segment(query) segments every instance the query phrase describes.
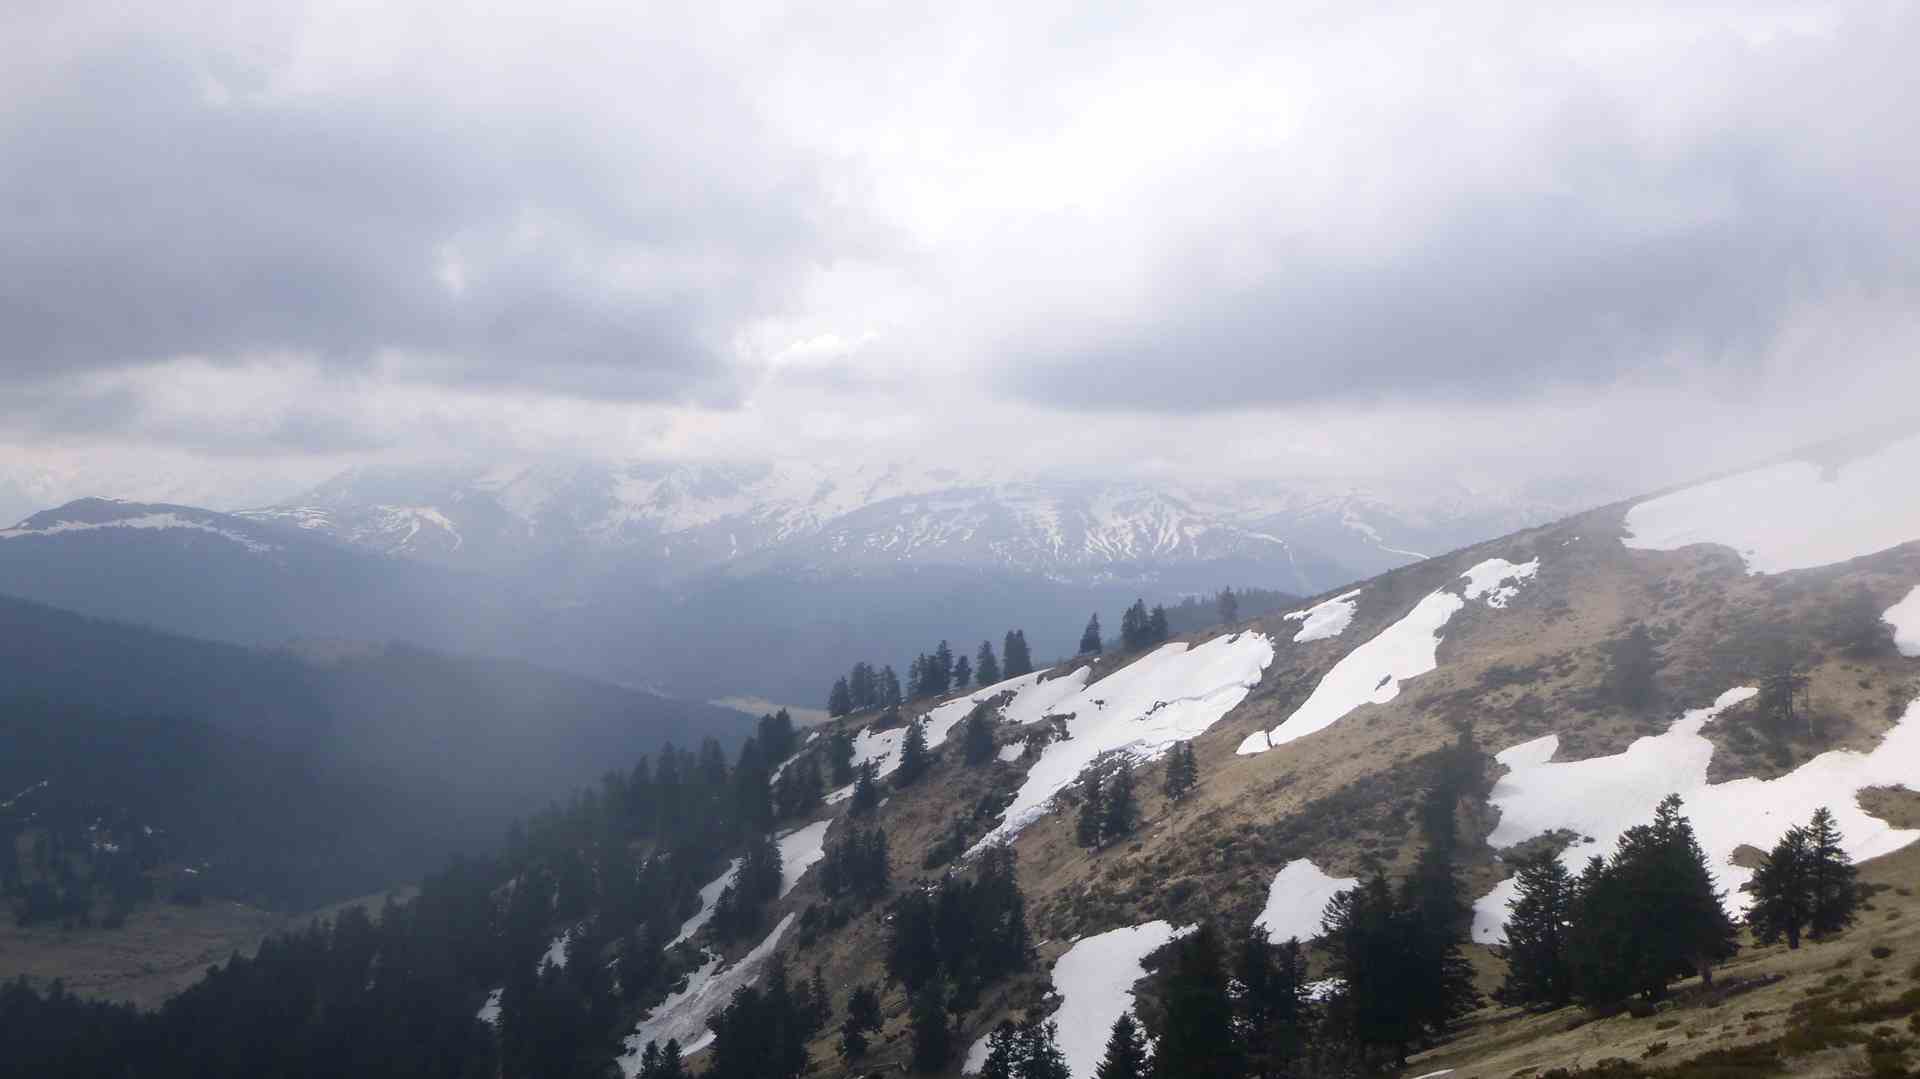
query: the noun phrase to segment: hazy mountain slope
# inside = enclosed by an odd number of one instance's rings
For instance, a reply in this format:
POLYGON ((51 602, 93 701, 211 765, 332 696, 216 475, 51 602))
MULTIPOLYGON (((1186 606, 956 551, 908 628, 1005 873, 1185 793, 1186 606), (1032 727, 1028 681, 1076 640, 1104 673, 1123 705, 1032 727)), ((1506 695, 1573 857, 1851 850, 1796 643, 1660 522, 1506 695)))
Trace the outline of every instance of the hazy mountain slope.
POLYGON ((668 741, 691 747, 709 735, 730 746, 743 738, 749 719, 737 712, 606 685, 517 663, 452 657, 399 645, 343 645, 289 650, 260 650, 188 638, 82 616, 0 596, 0 682, 9 698, 33 698, 113 715, 183 717, 242 735, 353 782, 413 793, 421 812, 396 814, 385 826, 431 838, 437 844, 496 839, 507 822, 668 741))
MULTIPOLYGON (((1248 689, 1196 725, 1200 788, 1179 805, 1161 797, 1155 726, 1169 708, 1192 708, 1223 688, 1207 670, 1160 684, 1165 654, 1103 656, 1091 670, 1055 669, 1046 679, 1071 678, 1070 692, 1050 695, 1045 720, 1021 706, 1025 688, 998 702, 1004 719, 996 739, 1011 748, 1045 725, 1063 725, 1075 739, 965 768, 949 735, 931 775, 891 795, 874 818, 889 834, 898 878, 933 869, 1001 822, 996 806, 1020 809, 1015 846, 1041 961, 1032 975, 997 990, 962 1022, 967 1043, 1007 1014, 1040 1001, 1053 963, 1078 939, 1157 921, 1176 928, 1211 918, 1233 933, 1263 917, 1286 932, 1312 932, 1311 911, 1327 880, 1406 871, 1420 848, 1414 811, 1436 755, 1466 725, 1489 764, 1482 786, 1457 806, 1467 850, 1466 900, 1494 898, 1507 869, 1493 843, 1542 842, 1523 821, 1563 817, 1580 837, 1568 854, 1579 859, 1610 842, 1607 819, 1646 819, 1666 785, 1625 764, 1637 739, 1700 737, 1699 772, 1676 778, 1727 885, 1745 878, 1726 863, 1742 844, 1766 848, 1814 802, 1845 807, 1849 842, 1860 858, 1902 849, 1919 838, 1916 797, 1889 788, 1920 789, 1920 755, 1903 750, 1920 731, 1920 659, 1907 654, 1920 578, 1920 528, 1912 525, 1913 494, 1898 478, 1920 470, 1920 438, 1872 443, 1763 485, 1769 497, 1731 505, 1727 489, 1760 482, 1748 475, 1599 509, 1393 571, 1299 609, 1167 645, 1196 654, 1256 634, 1273 650, 1248 689), (1138 758, 1144 821, 1130 839, 1096 853, 1076 845, 1072 794, 1049 761, 1089 760, 1078 724, 1143 732, 1107 743, 1138 758), (1809 676, 1810 721, 1782 742, 1771 741, 1745 687, 1782 654, 1809 676), (1618 643, 1632 626, 1645 625, 1654 643, 1651 683, 1639 694, 1613 666, 1618 643), (1553 762, 1590 762, 1580 784, 1526 778, 1549 735, 1553 762), (1793 512, 1837 492, 1848 493, 1849 514, 1793 512), (1649 527, 1675 518, 1694 522, 1683 536, 1649 527), (1041 802, 1026 790, 1043 773, 1053 797, 1041 802), (1344 662, 1370 667, 1369 677, 1336 673, 1344 662), (1261 752, 1236 753, 1257 735, 1261 752)), ((792 950, 792 966, 820 965, 833 986, 880 980, 881 923, 862 917, 792 950)), ((888 990, 877 1067, 903 1058, 905 1000, 888 990)), ((823 898, 811 874, 768 915, 801 914, 823 898)), ((1131 987, 1143 1016, 1155 1015, 1156 979, 1131 987)), ((1474 947, 1488 989, 1498 979, 1499 961, 1474 947)), ((1445 1061, 1475 1075, 1470 1057, 1445 1061)), ((814 1059, 834 1059, 823 1038, 814 1059)), ((1708 1044, 1668 1050, 1677 1059, 1708 1044)))

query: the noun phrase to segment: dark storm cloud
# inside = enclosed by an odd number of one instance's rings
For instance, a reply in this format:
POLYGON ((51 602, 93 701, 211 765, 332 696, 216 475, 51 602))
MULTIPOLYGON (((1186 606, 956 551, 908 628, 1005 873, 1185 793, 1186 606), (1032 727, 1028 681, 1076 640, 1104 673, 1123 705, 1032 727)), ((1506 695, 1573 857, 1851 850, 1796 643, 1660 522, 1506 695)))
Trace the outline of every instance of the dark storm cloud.
POLYGON ((1877 215, 1884 209, 1802 173, 1773 153, 1743 150, 1705 153, 1676 170, 1626 168, 1588 179, 1575 190, 1548 197, 1517 195, 1457 206, 1390 256, 1353 265, 1291 250, 1286 236, 1266 241, 1267 269, 1252 282, 1224 280, 1208 250, 1185 249, 1162 260, 1155 302, 1138 312, 1024 345, 1012 381, 1020 393, 1061 406, 1183 410, 1396 398, 1436 402, 1513 400, 1556 387, 1606 387, 1627 378, 1656 386, 1664 375, 1688 378, 1711 372, 1737 380, 1763 370, 1781 333, 1795 316, 1828 303, 1864 299, 1884 311, 1908 310, 1920 295, 1920 269, 1903 228, 1877 215))
POLYGON ((452 383, 522 386, 601 397, 726 401, 735 392, 723 350, 738 323, 777 308, 825 242, 810 174, 798 158, 757 149, 755 186, 778 185, 784 200, 764 200, 735 181, 699 140, 753 139, 752 120, 721 93, 696 98, 670 120, 706 132, 695 138, 662 127, 597 133, 581 118, 528 110, 486 119, 399 94, 254 100, 244 91, 221 103, 183 54, 148 40, 95 53, 60 72, 0 122, 0 375, 17 384, 191 354, 223 361, 274 352, 306 353, 340 369, 362 368, 387 349, 422 355, 429 376, 452 383))

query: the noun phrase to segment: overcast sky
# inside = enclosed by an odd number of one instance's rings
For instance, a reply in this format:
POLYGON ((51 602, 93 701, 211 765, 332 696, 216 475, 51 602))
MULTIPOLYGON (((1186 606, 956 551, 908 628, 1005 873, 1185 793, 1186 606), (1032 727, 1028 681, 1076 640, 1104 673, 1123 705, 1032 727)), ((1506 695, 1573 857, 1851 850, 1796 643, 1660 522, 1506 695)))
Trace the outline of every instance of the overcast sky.
POLYGON ((987 4, 532 3, 476 16, 468 3, 110 4, 14 0, 0 19, 0 483, 234 504, 288 494, 350 463, 556 454, 705 459, 778 454, 1029 461, 1049 467, 1407 478, 1442 469, 1523 480, 1589 474, 1619 484, 1666 482, 1861 425, 1920 416, 1920 79, 1920 16, 1907 4, 1364 4, 987 4))

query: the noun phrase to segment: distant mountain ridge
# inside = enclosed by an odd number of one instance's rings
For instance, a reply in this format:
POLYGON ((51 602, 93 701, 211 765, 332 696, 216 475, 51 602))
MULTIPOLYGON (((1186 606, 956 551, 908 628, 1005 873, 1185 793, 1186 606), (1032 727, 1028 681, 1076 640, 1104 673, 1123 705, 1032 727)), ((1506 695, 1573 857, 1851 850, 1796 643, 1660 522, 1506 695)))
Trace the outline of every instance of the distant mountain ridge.
POLYGON ((283 505, 240 511, 243 518, 329 534, 359 547, 460 567, 496 567, 564 559, 574 562, 618 561, 628 572, 666 582, 704 571, 854 572, 912 564, 1007 570, 1083 584, 1116 579, 1151 581, 1192 565, 1234 561, 1260 570, 1272 586, 1310 592, 1569 511, 1573 502, 1467 490, 1424 492, 1417 501, 1389 497, 1349 485, 1290 480, 1226 483, 1067 478, 989 470, 971 475, 946 468, 785 463, 717 465, 580 464, 350 471, 283 505))

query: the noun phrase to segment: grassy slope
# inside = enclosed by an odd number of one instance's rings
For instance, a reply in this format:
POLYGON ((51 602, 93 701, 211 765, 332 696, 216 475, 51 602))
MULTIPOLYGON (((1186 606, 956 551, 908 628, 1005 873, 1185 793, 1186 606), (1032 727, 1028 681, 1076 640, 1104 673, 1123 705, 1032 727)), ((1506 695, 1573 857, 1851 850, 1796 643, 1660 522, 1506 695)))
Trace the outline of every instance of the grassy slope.
MULTIPOLYGON (((1008 1011, 1040 1003, 1050 962, 1075 937, 1159 917, 1183 924, 1209 916, 1236 930, 1258 913, 1273 873, 1290 858, 1309 857, 1337 876, 1405 867, 1418 852, 1412 813, 1421 778, 1407 763, 1448 743, 1454 721, 1469 720, 1488 753, 1549 732, 1561 734, 1561 760, 1610 754, 1732 686, 1751 681, 1762 631, 1784 626, 1813 666, 1813 704, 1831 720, 1826 738, 1794 744, 1791 764, 1838 745, 1871 745, 1915 690, 1916 663, 1888 654, 1861 660, 1842 655, 1830 628, 1840 597, 1861 586, 1883 610, 1920 579, 1920 544, 1827 569, 1773 577, 1749 577, 1730 551, 1705 547, 1667 553, 1627 551, 1618 543, 1622 508, 1611 507, 1393 572, 1367 583, 1354 624, 1338 639, 1297 646, 1277 616, 1252 622, 1278 641, 1277 659, 1249 699, 1196 743, 1203 786, 1184 804, 1169 807, 1159 795, 1160 766, 1141 769, 1144 822, 1132 840, 1095 854, 1073 844, 1071 808, 1054 812, 1018 837, 1021 875, 1041 956, 1033 975, 999 988, 963 1021, 963 1042, 979 1036, 1008 1011), (1233 753, 1247 732, 1276 725, 1296 708, 1334 662, 1471 564, 1497 555, 1517 562, 1540 556, 1541 574, 1502 612, 1471 605, 1447 627, 1436 671, 1405 683, 1393 703, 1363 707, 1326 731, 1257 757, 1233 753), (1661 704, 1644 715, 1625 714, 1605 699, 1607 643, 1637 619, 1661 637, 1661 704)), ((964 770, 950 746, 944 762, 920 788, 895 794, 877 816, 891 838, 897 882, 918 875, 919 854, 996 783, 1017 783, 1018 764, 964 770)), ((883 924, 871 913, 789 957, 798 972, 820 965, 837 991, 882 976, 883 924)), ((1414 1074, 1449 1066, 1500 1040, 1537 1041, 1567 1022, 1485 1012, 1469 1035, 1414 1074)), ((905 1058, 904 1001, 897 988, 882 996, 889 1022, 865 1067, 881 1068, 905 1058)), ((1502 875, 1491 850, 1480 844, 1467 865, 1468 891, 1479 896, 1502 875)), ((1736 756, 1728 747, 1720 753, 1715 779, 1777 769, 1761 756, 1736 756)), ((1471 836, 1486 835, 1495 823, 1483 804, 1462 804, 1462 827, 1471 836)), ((782 905, 795 911, 820 898, 808 879, 782 905)), ((1865 931, 1803 953, 1840 955, 1868 935, 1865 931)), ((840 1073, 829 1036, 813 1046, 828 1075, 840 1073)), ((1499 961, 1475 948, 1490 988, 1499 979, 1499 961)), ((1877 871, 1914 878, 1913 863, 1890 859, 1877 871)), ((1670 1059, 1680 1059, 1683 1035, 1668 1033, 1670 1059)), ((1142 986, 1142 1008, 1153 1008, 1152 982, 1142 986)), ((1885 893, 1881 911, 1904 909, 1885 893)), ((1772 962, 1754 952, 1742 964, 1772 962)), ((1132 657, 1108 657, 1109 669, 1132 657)))

